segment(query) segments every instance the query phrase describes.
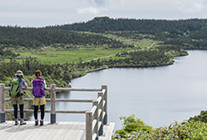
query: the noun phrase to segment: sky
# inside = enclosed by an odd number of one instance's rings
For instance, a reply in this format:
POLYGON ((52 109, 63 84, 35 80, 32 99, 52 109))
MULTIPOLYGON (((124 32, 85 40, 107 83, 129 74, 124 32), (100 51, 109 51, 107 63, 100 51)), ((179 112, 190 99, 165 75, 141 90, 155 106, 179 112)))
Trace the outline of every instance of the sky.
POLYGON ((0 0, 0 25, 5 26, 11 26, 34 27, 40 27, 56 25, 70 24, 80 22, 86 22, 93 19, 95 17, 107 16, 111 18, 122 18, 145 19, 165 19, 169 20, 178 19, 204 18, 207 18, 207 0, 0 0))

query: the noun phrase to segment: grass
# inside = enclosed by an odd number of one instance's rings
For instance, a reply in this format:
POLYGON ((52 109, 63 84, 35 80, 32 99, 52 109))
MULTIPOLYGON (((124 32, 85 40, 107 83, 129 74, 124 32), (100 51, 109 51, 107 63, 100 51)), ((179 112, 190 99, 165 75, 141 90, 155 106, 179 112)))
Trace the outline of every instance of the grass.
MULTIPOLYGON (((150 39, 132 39, 128 38, 115 35, 108 33, 107 34, 99 33, 84 32, 84 33, 91 34, 101 35, 112 39, 120 41, 126 44, 130 44, 136 46, 134 47, 138 47, 144 49, 145 49, 151 45, 151 44, 155 43, 156 44, 160 42, 150 39)), ((146 35, 141 35, 143 36, 144 36, 146 35)), ((140 35, 142 34, 138 34, 140 35)))
POLYGON ((86 62, 84 61, 89 61, 93 59, 108 57, 111 57, 118 53, 125 51, 127 51, 128 50, 119 49, 115 49, 113 50, 76 50, 64 51, 50 50, 46 50, 39 52, 22 52, 20 53, 21 57, 33 57, 42 62, 47 62, 63 64, 66 63, 77 63, 81 61, 86 62))
POLYGON ((143 39, 141 40, 136 41, 134 40, 130 40, 126 42, 135 46, 135 47, 139 47, 144 49, 150 46, 151 44, 156 43, 158 43, 152 40, 147 39, 143 39))
MULTIPOLYGON (((99 58, 102 59, 111 59, 109 58, 118 59, 124 59, 119 57, 120 58, 115 57, 115 55, 121 52, 128 51, 134 51, 134 49, 100 49, 100 47, 95 46, 91 45, 93 46, 79 46, 78 50, 69 50, 55 49, 51 47, 47 47, 38 51, 37 50, 21 52, 17 50, 17 52, 22 56, 16 60, 22 62, 22 58, 28 57, 32 57, 44 63, 57 63, 61 64, 68 63, 77 63, 81 61, 84 62, 97 59, 99 58)), ((121 41, 125 44, 130 44, 135 46, 136 48, 147 49, 152 44, 157 43, 159 42, 149 39, 143 39, 139 40, 126 38, 110 34, 99 34, 100 35, 121 41)), ((86 32, 85 33, 92 34, 96 34, 98 33, 90 33, 86 32)), ((5 59, 5 61, 10 61, 6 59, 5 59)))

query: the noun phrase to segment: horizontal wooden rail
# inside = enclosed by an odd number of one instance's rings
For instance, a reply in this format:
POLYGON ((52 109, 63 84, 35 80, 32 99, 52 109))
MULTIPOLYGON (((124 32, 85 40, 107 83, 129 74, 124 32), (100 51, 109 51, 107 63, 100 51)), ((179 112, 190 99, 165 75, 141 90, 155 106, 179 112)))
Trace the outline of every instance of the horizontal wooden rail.
MULTIPOLYGON (((54 101, 59 102, 80 102, 87 103, 91 103, 94 101, 89 99, 88 100, 86 99, 57 99, 54 101)), ((33 98, 24 98, 24 101, 33 101, 33 98)), ((5 98, 5 101, 9 101, 12 99, 8 98, 5 98)), ((46 97, 46 101, 49 102, 52 100, 48 98, 47 99, 46 97)))
POLYGON ((86 111, 66 111, 56 110, 56 113, 67 113, 76 114, 80 114, 84 113, 85 115, 86 111))
MULTIPOLYGON (((94 92, 100 91, 103 89, 96 89, 82 88, 64 88, 56 87, 55 90, 58 91, 85 91, 83 92, 87 91, 94 92)), ((23 90, 32 90, 32 87, 26 87, 28 88, 23 88, 23 90)), ((7 90, 11 90, 11 87, 6 87, 3 89, 7 90)), ((52 89, 50 88, 45 88, 45 90, 49 91, 52 89)))
MULTIPOLYGON (((86 111, 69 111, 59 110, 54 111, 57 113, 65 113, 78 114, 85 114, 86 111)), ((31 112, 31 113, 35 111, 31 109, 24 109, 24 112, 31 112)), ((11 109, 5 109, 5 112, 12 112, 15 110, 11 109)), ((45 110, 46 113, 51 113, 51 110, 45 110)), ((18 111, 19 111, 19 110, 18 109, 18 111)))
POLYGON ((55 88, 56 91, 89 91, 93 92, 94 90, 94 92, 101 91, 101 89, 94 89, 80 88, 55 88))
POLYGON ((88 100, 86 99, 57 99, 54 101, 59 102, 82 102, 87 103, 85 102, 91 103, 94 101, 89 99, 88 100))

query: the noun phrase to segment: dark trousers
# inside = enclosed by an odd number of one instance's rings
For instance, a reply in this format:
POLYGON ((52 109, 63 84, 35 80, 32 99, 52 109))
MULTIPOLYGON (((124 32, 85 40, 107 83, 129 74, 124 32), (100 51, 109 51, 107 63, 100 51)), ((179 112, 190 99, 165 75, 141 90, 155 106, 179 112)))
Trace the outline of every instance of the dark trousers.
MULTIPOLYGON (((45 110, 44 112, 45 105, 40 105, 41 116, 41 120, 43 120, 45 115, 45 110)), ((34 106, 34 117, 36 121, 38 118, 38 106, 34 106)))
MULTIPOLYGON (((17 104, 13 104, 14 112, 14 116, 16 121, 18 118, 18 105, 17 104)), ((24 117, 24 104, 20 104, 22 105, 19 105, 20 111, 20 116, 22 120, 24 117)))

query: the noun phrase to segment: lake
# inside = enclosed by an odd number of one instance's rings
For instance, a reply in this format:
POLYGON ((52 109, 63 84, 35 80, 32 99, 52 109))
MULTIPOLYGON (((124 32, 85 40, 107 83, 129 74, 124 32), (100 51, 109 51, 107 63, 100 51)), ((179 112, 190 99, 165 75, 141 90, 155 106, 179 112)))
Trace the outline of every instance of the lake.
MULTIPOLYGON (((207 106, 207 51, 188 51, 189 55, 187 56, 175 58, 175 62, 173 65, 153 68, 113 68, 90 73, 82 77, 72 80, 71 83, 72 87, 77 88, 99 88, 103 85, 108 85, 108 118, 110 122, 115 122, 115 129, 121 129, 122 125, 119 119, 120 115, 128 116, 131 114, 135 114, 136 116, 155 128, 168 125, 176 120, 177 121, 181 122, 199 114, 201 110, 206 110, 207 106)), ((87 103, 57 103, 57 109, 77 110, 75 109, 84 110, 88 110, 91 108, 91 104, 87 103)), ((79 98, 86 99, 96 98, 96 93, 66 92, 68 93, 62 93, 57 95, 57 98, 66 98, 75 99, 79 98)), ((72 114, 57 114, 57 121, 85 121, 85 115, 72 114)), ((45 120, 49 121, 50 117, 49 114, 46 114, 45 120)), ((48 103, 46 108, 50 108, 50 104, 48 103)))

